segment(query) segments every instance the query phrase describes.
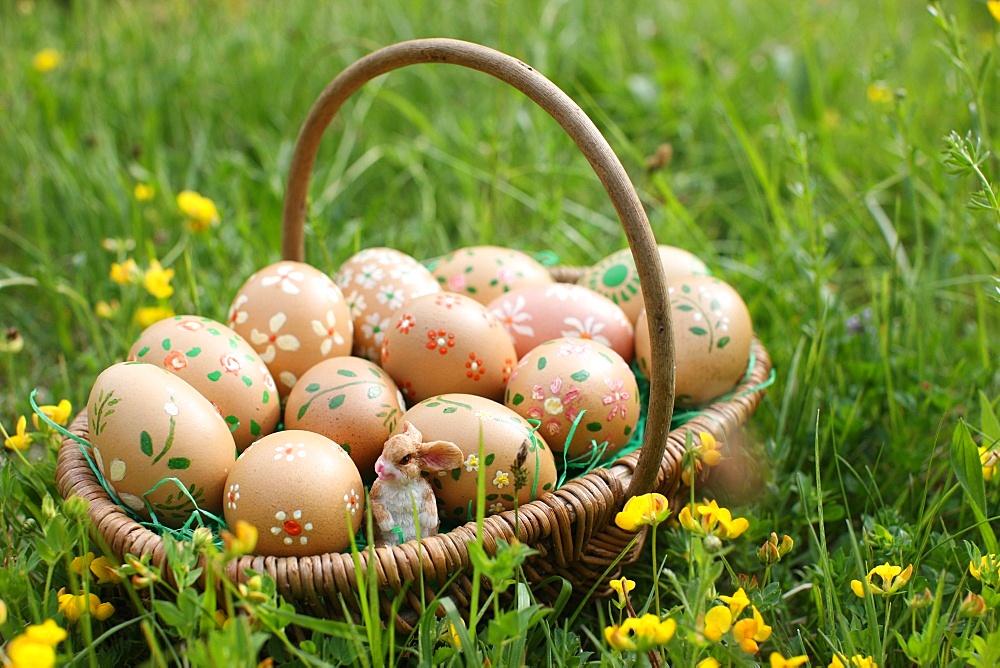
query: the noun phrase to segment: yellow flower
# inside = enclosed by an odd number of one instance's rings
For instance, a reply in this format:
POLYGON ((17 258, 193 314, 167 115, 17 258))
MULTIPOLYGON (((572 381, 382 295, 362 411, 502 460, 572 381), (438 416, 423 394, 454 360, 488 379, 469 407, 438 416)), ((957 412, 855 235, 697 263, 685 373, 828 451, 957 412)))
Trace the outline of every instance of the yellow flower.
POLYGON ((621 512, 617 513, 615 520, 617 526, 627 531, 636 531, 641 527, 647 525, 658 526, 669 514, 668 501, 663 495, 654 492, 630 498, 626 503, 621 512))
POLYGON ((170 307, 144 307, 137 310, 134 319, 136 323, 142 327, 147 327, 157 322, 174 316, 175 312, 170 307))
POLYGON ((258 532, 257 527, 241 519, 236 521, 234 528, 234 533, 226 530, 219 531, 223 541, 226 558, 230 558, 253 553, 257 543, 258 537, 258 532))
POLYGON ((712 657, 707 657, 699 662, 696 666, 696 668, 720 668, 720 664, 716 658, 712 657))
POLYGON ((733 618, 738 617, 743 610, 752 603, 741 586, 732 596, 719 596, 719 599, 728 605, 733 618))
POLYGON ((987 0, 987 6, 989 11, 993 17, 996 21, 1000 22, 1000 0, 987 0))
POLYGON ((17 420, 15 434, 12 436, 8 435, 5 430, 3 432, 5 436, 5 445, 8 449, 25 451, 31 444, 33 439, 31 435, 26 433, 26 426, 27 424, 26 417, 22 415, 17 420))
POLYGON ((152 200, 155 195, 155 188, 149 184, 143 183, 137 183, 134 187, 133 194, 135 199, 140 202, 146 202, 152 200))
POLYGON ((809 662, 809 659, 807 655, 802 655, 786 658, 778 652, 772 652, 769 657, 769 661, 771 668, 797 668, 809 662))
POLYGON ((791 551, 794 545, 793 539, 789 535, 784 535, 779 542, 776 532, 771 532, 769 538, 761 547, 758 551, 758 556, 761 562, 766 565, 770 565, 779 562, 781 558, 791 551))
POLYGON ((141 273, 138 266, 134 260, 130 258, 121 263, 113 263, 109 274, 112 281, 119 285, 127 285, 132 284, 138 281, 141 273))
MULTIPOLYGON (((39 406, 39 411, 50 420, 58 425, 65 426, 70 418, 72 410, 72 405, 68 400, 64 399, 56 405, 47 405, 39 406)), ((32 415, 33 423, 36 429, 40 429, 39 422, 37 413, 32 415)))
POLYGON ((959 615, 963 617, 981 617, 987 612, 988 608, 986 601, 981 595, 969 592, 966 597, 960 605, 959 610, 959 615))
POLYGON ((0 601, 0 627, 7 622, 8 612, 6 604, 1 598, 0 601))
POLYGON ((993 478, 996 472, 997 465, 1000 460, 1000 452, 996 447, 986 446, 980 446, 978 449, 982 465, 983 477, 985 482, 990 482, 993 478))
POLYGON ((31 625, 26 628, 24 633, 11 640, 6 647, 6 654, 9 662, 5 664, 9 668, 50 668, 55 665, 56 657, 54 647, 67 637, 67 633, 52 620, 48 618, 42 625, 31 625))
POLYGON ((911 563, 905 569, 887 562, 870 570, 864 583, 858 580, 851 580, 851 589, 859 598, 864 598, 866 588, 870 590, 873 594, 888 595, 895 593, 909 581, 912 575, 913 567, 911 563), (876 574, 881 578, 882 584, 878 585, 871 581, 876 574))
POLYGON ((638 618, 629 617, 622 624, 606 627, 604 631, 606 640, 612 648, 621 651, 629 651, 644 652, 667 643, 674 635, 676 628, 676 622, 669 618, 661 620, 655 614, 647 613, 638 618))
POLYGON ((878 665, 873 658, 858 654, 853 656, 849 660, 844 654, 836 653, 833 657, 831 662, 827 668, 878 668, 878 665))
POLYGON ((883 81, 877 81, 869 84, 866 90, 867 99, 877 106, 884 107, 890 105, 893 101, 894 94, 890 87, 883 81))
POLYGON ((146 290, 153 296, 159 299, 169 298, 173 293, 175 289, 169 284, 174 276, 174 269, 163 269, 158 260, 152 260, 143 277, 143 283, 146 290))
POLYGON ((735 539, 749 528, 749 522, 744 518, 732 518, 730 510, 718 506, 717 502, 713 500, 699 505, 690 504, 680 511, 678 518, 682 526, 690 532, 707 536, 712 535, 722 539, 735 539))
POLYGON ((61 64, 62 58, 61 52, 53 48, 46 48, 35 54, 32 60, 32 64, 35 70, 41 73, 46 73, 55 69, 61 64))
POLYGON ((692 467, 696 474, 701 472, 704 465, 711 467, 717 466, 722 461, 722 455, 719 444, 710 432, 702 431, 698 435, 700 444, 693 447, 685 453, 681 477, 684 484, 690 486, 692 482, 692 467))
POLYGON ((177 195, 176 200, 178 207, 188 220, 188 225, 192 232, 202 232, 219 221, 219 214, 213 201, 193 191, 185 190, 177 195))
POLYGON ((725 633, 731 628, 733 616, 728 606, 721 605, 712 607, 705 615, 704 622, 703 635, 713 642, 718 642, 725 633))
POLYGON ((97 578, 98 584, 117 584, 123 580, 122 576, 106 556, 102 556, 93 560, 90 564, 90 570, 97 578))
POLYGON ((611 580, 609 584, 613 590, 617 592, 619 597, 619 601, 623 602, 627 599, 627 594, 635 588, 636 584, 635 582, 623 576, 619 579, 611 580))
POLYGON ((111 603, 101 602, 99 597, 92 593, 88 594, 84 593, 78 595, 66 594, 64 588, 59 590, 58 597, 59 604, 58 610, 63 613, 69 622, 76 622, 82 615, 89 614, 94 618, 101 621, 108 619, 114 613, 115 609, 111 603))
POLYGON ((111 319, 119 309, 120 307, 118 300, 112 300, 111 303, 101 300, 94 305, 95 314, 102 319, 111 319))
POLYGON ((971 560, 969 566, 969 571, 973 578, 988 585, 995 587, 1000 581, 1000 557, 993 553, 981 556, 978 566, 971 560))
POLYGON ((755 606, 750 606, 754 615, 750 618, 739 619, 733 626, 732 633, 734 639, 743 651, 749 654, 756 654, 759 650, 758 643, 766 641, 770 636, 772 631, 771 627, 765 624, 759 612, 755 606))
POLYGON ((85 555, 75 557, 71 562, 69 569, 75 573, 82 576, 88 572, 95 557, 94 552, 89 552, 85 555))

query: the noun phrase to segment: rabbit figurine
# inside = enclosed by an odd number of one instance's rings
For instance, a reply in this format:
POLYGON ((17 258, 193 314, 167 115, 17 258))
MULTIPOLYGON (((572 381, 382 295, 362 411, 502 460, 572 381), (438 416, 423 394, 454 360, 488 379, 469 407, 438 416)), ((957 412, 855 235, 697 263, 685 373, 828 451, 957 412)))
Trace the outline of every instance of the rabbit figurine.
POLYGON ((425 537, 437 534, 440 523, 434 494, 430 482, 422 476, 422 472, 435 473, 456 468, 463 462, 463 452, 456 444, 446 441, 423 442, 423 436, 412 423, 404 420, 404 430, 388 439, 375 465, 377 477, 371 488, 369 500, 374 522, 374 541, 376 546, 396 545, 418 537, 418 520, 420 536, 425 537))

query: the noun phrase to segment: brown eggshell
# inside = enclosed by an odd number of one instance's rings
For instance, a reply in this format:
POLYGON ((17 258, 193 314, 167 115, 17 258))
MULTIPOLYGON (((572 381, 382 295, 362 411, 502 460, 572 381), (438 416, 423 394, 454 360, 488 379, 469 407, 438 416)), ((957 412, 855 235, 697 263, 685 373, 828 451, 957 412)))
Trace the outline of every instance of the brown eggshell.
MULTIPOLYGON (((601 260, 586 271, 580 279, 579 283, 609 298, 621 307, 632 323, 637 322, 638 317, 644 306, 644 300, 640 288, 639 275, 630 249, 626 248, 615 252, 601 260)), ((658 250, 667 285, 673 285, 678 279, 692 275, 710 275, 709 270, 702 260, 688 251, 672 246, 660 244, 658 250)))
POLYGON ((362 250, 348 258, 336 272, 334 279, 344 294, 351 311, 354 330, 353 355, 378 363, 380 355, 381 344, 392 317, 398 309, 410 299, 441 291, 438 282, 428 269, 411 256, 391 248, 375 247, 362 250))
POLYGON ((443 290, 466 295, 485 305, 497 297, 518 287, 549 284, 555 282, 548 270, 531 256, 518 250, 494 246, 470 246, 453 251, 441 258, 434 268, 433 273, 443 290))
POLYGON ((505 385, 517 359, 514 346, 499 320, 481 304, 467 297, 448 291, 413 299, 397 313, 393 326, 386 334, 382 348, 381 365, 394 380, 408 402, 412 403, 438 394, 455 392, 475 394, 498 401, 502 400, 505 385))
MULTIPOLYGON (((747 372, 753 332, 751 318, 746 305, 735 289, 719 279, 705 276, 690 276, 669 289, 676 350, 676 405, 684 407, 694 407, 708 403, 729 391, 747 372)), ((645 374, 649 374, 650 344, 647 320, 644 310, 636 326, 636 355, 640 370, 645 374)))
POLYGON ((636 380, 629 365, 616 353, 608 347, 593 341, 570 338, 560 338, 539 345, 521 359, 513 372, 505 393, 505 405, 526 419, 539 420, 539 431, 555 452, 567 451, 569 459, 590 458, 595 445, 605 444, 602 457, 612 455, 628 443, 636 427, 640 413, 640 399, 636 380))
MULTIPOLYGON (((482 467, 485 475, 487 514, 494 514, 521 504, 525 504, 554 489, 557 477, 554 458, 544 439, 535 432, 530 424, 514 412, 499 403, 478 396, 465 394, 445 394, 427 399, 410 408, 404 415, 404 421, 410 421, 421 433, 425 441, 446 440, 455 443, 464 453, 466 459, 460 468, 434 475, 430 479, 439 503, 439 512, 442 520, 459 521, 474 518, 478 471, 482 467), (515 480, 516 462, 521 445, 525 443, 524 484, 518 490, 515 480), (482 438, 484 457, 481 465, 479 459, 480 434, 482 438)), ((402 432, 402 420, 395 431, 402 432)))
POLYGON ((386 441, 405 409, 402 398, 395 384, 385 371, 370 361, 352 355, 324 360, 303 374, 289 395, 285 409, 285 428, 300 429, 319 433, 338 443, 347 450, 365 479, 374 480, 374 465, 386 441))
POLYGON ((188 490, 200 509, 216 515, 222 511, 221 501, 226 477, 234 464, 236 447, 228 426, 214 406, 184 380, 158 366, 136 362, 125 362, 111 366, 100 374, 94 384, 87 402, 90 440, 96 464, 108 486, 123 504, 146 519, 150 519, 147 502, 161 524, 179 529, 188 519, 195 507, 180 488, 188 490), (181 485, 171 481, 159 483, 175 477, 181 485))
POLYGON ((282 400, 286 397, 300 375, 324 359, 350 354, 353 341, 353 327, 349 308, 340 290, 331 278, 312 266, 300 262, 283 261, 264 268, 252 275, 240 289, 230 307, 228 319, 230 327, 247 340, 260 355, 273 376, 282 400))
POLYGON ((253 444, 240 455, 226 481, 224 497, 226 523, 232 527, 239 519, 248 522, 258 530, 257 553, 270 556, 305 556, 346 551, 361 525, 364 514, 364 490, 360 474, 347 452, 337 444, 322 435, 300 430, 287 430, 268 435, 253 444))
POLYGON ((184 379, 217 407, 232 431, 237 450, 241 451, 258 438, 274 431, 281 417, 280 402, 273 378, 258 354, 245 340, 229 327, 208 318, 192 315, 178 315, 153 324, 142 332, 128 353, 128 359, 158 365, 184 379))
POLYGON ((610 347, 628 362, 633 359, 634 331, 632 323, 618 306, 609 299, 581 285, 560 283, 519 288, 502 295, 489 304, 488 308, 502 323, 514 342, 519 359, 540 344, 557 338, 570 337, 594 340, 610 347))

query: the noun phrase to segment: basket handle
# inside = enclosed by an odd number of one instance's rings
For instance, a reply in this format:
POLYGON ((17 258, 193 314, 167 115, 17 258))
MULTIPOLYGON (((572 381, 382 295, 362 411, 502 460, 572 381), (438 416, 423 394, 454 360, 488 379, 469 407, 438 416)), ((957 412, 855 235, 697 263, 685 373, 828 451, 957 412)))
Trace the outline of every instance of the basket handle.
POLYGON ((304 226, 310 177, 322 135, 344 102, 366 82, 398 68, 419 63, 445 63, 459 65, 484 72, 518 89, 552 116, 574 141, 590 163, 612 201, 625 232, 638 272, 648 318, 651 343, 650 395, 644 441, 626 493, 628 497, 649 492, 656 482, 671 423, 674 397, 674 345, 665 279, 655 240, 646 215, 634 187, 617 157, 595 125, 569 96, 536 70, 511 56, 478 44, 451 39, 436 38, 406 41, 377 50, 349 65, 322 91, 301 128, 292 157, 283 209, 283 259, 301 261, 304 257, 304 226))

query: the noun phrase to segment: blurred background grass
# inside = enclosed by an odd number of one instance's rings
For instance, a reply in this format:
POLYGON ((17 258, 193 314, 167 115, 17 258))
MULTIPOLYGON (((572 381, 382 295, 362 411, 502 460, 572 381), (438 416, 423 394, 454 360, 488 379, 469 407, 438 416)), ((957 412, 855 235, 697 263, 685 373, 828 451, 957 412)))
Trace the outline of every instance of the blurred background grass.
MULTIPOLYGON (((145 297, 108 279, 109 264, 132 255, 142 266, 155 258, 177 271, 172 309, 222 319, 235 290, 253 270, 280 258, 280 207, 288 159, 299 126, 322 87, 347 64, 377 47, 412 37, 445 36, 476 41, 523 59, 567 91, 604 131, 639 189, 658 240, 692 250, 743 294, 777 369, 777 381, 751 427, 753 460, 737 459, 737 492, 762 502, 757 521, 804 525, 811 519, 813 472, 840 480, 844 495, 827 507, 828 521, 880 512, 918 517, 927 490, 945 475, 937 450, 957 418, 973 413, 978 391, 997 394, 997 216, 966 206, 979 184, 967 174, 951 175, 943 160, 946 134, 975 132, 990 150, 996 87, 997 24, 982 2, 944 2, 956 28, 950 36, 918 2, 738 1, 723 3, 592 1, 306 3, 228 2, 4 2, 0 7, 0 326, 19 331, 24 350, 0 354, 0 420, 11 426, 35 387, 44 402, 66 398, 81 407, 99 370, 122 357, 139 329, 130 316, 145 297), (216 202, 222 225, 197 235, 187 229, 173 197, 189 188, 216 202), (62 53, 60 66, 43 74, 32 67, 32 56, 47 47, 62 53), (117 300, 121 310, 109 320, 94 313, 97 302, 117 300), (156 188, 152 202, 135 200, 137 182, 156 188)), ((625 245, 610 204, 586 162, 558 126, 518 93, 476 72, 427 64, 391 74, 366 87, 345 108, 328 133, 314 174, 306 259, 327 272, 364 246, 389 245, 426 260, 463 245, 489 243, 556 253, 564 264, 588 264, 625 245)), ((991 155, 981 168, 993 180, 999 164, 991 155)))

